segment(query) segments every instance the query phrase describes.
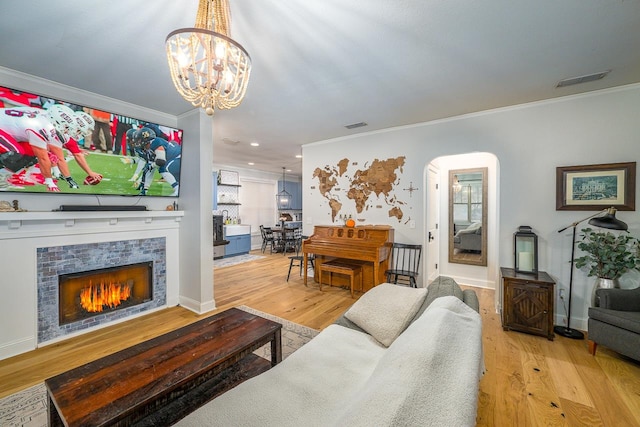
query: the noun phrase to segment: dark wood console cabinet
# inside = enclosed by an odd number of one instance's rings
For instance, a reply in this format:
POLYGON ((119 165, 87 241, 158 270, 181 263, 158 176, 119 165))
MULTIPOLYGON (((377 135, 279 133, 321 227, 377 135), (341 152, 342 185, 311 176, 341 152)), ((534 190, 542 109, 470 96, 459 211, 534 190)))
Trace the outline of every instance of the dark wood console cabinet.
POLYGON ((502 324, 504 330, 513 330, 543 336, 550 340, 554 339, 553 323, 555 294, 554 290, 555 282, 546 272, 538 272, 538 274, 528 274, 516 273, 514 269, 501 267, 501 278, 503 295, 502 312, 502 324))

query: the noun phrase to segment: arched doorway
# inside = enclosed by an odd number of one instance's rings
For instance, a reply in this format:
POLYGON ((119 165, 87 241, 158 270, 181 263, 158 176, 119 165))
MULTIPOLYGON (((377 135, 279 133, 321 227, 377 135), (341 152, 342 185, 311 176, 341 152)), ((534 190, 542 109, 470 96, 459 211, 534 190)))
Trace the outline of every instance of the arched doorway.
POLYGON ((424 268, 424 277, 432 280, 439 275, 451 277, 460 283, 481 287, 494 288, 499 278, 499 235, 498 231, 499 215, 499 161, 493 153, 466 153, 455 155, 441 156, 430 161, 425 167, 424 173, 425 177, 425 228, 424 245, 426 249, 424 268), (487 203, 487 266, 482 266, 450 263, 447 258, 449 241, 449 170, 458 169, 477 168, 484 167, 488 168, 487 181, 488 186, 487 203), (438 247, 434 249, 434 242, 438 247))

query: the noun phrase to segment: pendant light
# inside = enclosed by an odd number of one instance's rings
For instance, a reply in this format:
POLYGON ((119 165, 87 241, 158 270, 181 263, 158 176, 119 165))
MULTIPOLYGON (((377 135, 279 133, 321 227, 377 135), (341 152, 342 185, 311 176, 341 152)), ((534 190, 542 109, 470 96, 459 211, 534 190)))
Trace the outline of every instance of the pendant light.
POLYGON ((454 175, 454 179, 452 187, 454 192, 457 193, 461 191, 462 187, 462 186, 460 183, 457 175, 454 175))
POLYGON ((292 195, 286 191, 285 186, 285 166, 283 169, 282 190, 276 194, 276 203, 278 210, 286 210, 290 208, 290 206, 292 195))

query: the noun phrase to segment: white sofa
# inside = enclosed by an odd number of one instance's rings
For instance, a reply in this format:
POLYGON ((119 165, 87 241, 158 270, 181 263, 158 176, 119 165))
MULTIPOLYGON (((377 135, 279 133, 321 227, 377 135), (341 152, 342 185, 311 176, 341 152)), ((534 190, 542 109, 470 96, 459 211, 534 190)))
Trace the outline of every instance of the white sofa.
POLYGON ((421 315, 418 310, 425 299, 425 290, 382 284, 367 292, 345 315, 355 319, 359 327, 372 330, 373 335, 336 324, 330 325, 317 336, 274 368, 243 383, 203 406, 178 422, 179 426, 457 426, 475 426, 479 381, 483 372, 481 322, 479 314, 455 296, 445 296, 433 300, 421 315), (406 296, 408 290, 422 293, 415 303, 402 298, 390 297, 400 293, 406 296), (379 311, 383 313, 368 325, 367 315, 379 311), (387 347, 374 337, 386 342, 400 333, 387 347), (405 322, 395 332, 392 324, 405 322), (420 317, 412 319, 417 312, 420 317))

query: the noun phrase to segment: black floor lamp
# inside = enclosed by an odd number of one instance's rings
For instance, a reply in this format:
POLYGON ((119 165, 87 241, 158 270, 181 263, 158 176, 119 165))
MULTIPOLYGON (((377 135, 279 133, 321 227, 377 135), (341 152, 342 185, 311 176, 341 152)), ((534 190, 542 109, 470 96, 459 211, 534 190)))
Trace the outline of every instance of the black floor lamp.
POLYGON ((558 231, 560 233, 573 226, 572 239, 571 265, 569 287, 569 294, 567 316, 567 326, 554 326, 555 333, 568 338, 577 339, 584 339, 584 335, 581 331, 570 328, 571 310, 572 287, 574 264, 574 260, 576 237, 576 231, 577 225, 590 218, 589 224, 598 227, 616 230, 628 230, 627 224, 615 218, 616 209, 612 207, 575 222, 568 226, 558 231), (597 217, 595 216, 605 213, 603 216, 597 217))

